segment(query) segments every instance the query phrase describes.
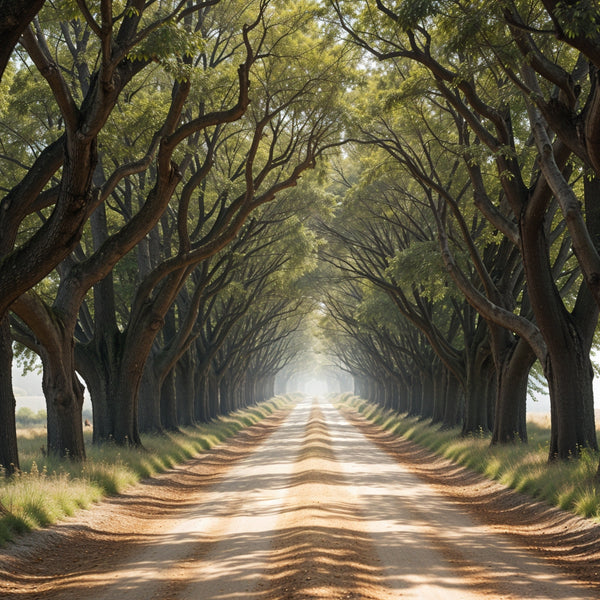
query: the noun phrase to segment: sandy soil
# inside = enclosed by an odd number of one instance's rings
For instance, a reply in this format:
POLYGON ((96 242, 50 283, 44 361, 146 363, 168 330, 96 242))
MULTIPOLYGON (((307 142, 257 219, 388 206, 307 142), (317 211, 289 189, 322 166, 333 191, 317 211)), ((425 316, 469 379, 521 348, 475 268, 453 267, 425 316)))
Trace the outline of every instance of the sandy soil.
POLYGON ((290 414, 278 414, 238 435, 234 440, 51 529, 30 534, 0 552, 0 598, 26 600, 114 599, 219 600, 454 598, 600 599, 600 528, 515 494, 428 454, 405 441, 391 438, 349 411, 343 417, 328 404, 308 401, 297 406, 290 414))

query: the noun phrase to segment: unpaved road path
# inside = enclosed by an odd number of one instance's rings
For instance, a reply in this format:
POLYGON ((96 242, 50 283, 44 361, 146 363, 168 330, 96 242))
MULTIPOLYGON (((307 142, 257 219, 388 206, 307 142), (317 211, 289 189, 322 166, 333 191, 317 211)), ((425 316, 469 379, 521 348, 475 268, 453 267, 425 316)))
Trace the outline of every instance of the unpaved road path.
POLYGON ((544 507, 532 507, 533 514, 543 512, 544 523, 527 514, 519 499, 480 480, 425 457, 413 447, 406 448, 350 414, 351 424, 328 403, 306 400, 285 417, 277 414, 221 447, 47 531, 35 532, 0 552, 0 599, 89 600, 153 600, 397 599, 599 599, 600 587, 597 577, 600 528, 544 507), (416 459, 408 466, 402 463, 412 452, 416 459), (539 552, 526 548, 543 544, 539 552), (442 476, 448 470, 450 484, 442 476))

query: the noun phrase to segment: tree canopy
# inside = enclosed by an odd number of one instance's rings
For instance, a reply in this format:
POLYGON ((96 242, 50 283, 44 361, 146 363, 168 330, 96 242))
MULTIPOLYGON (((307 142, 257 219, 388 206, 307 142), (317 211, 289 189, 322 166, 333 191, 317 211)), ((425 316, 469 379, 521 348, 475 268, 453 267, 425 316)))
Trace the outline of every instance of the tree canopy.
POLYGON ((41 357, 48 418, 48 452, 81 460, 86 457, 80 420, 84 385, 92 398, 95 443, 141 444, 140 432, 179 429, 266 397, 298 379, 310 359, 319 372, 389 408, 470 433, 489 430, 493 444, 526 441, 526 399, 531 369, 547 381, 552 415, 549 459, 576 457, 585 448, 596 449, 591 359, 600 305, 600 87, 600 11, 594 3, 532 0, 492 2, 432 1, 267 0, 233 1, 66 0, 59 2, 4 3, 0 65, 0 463, 9 474, 18 468, 14 398, 10 377, 14 348, 27 348, 41 357))

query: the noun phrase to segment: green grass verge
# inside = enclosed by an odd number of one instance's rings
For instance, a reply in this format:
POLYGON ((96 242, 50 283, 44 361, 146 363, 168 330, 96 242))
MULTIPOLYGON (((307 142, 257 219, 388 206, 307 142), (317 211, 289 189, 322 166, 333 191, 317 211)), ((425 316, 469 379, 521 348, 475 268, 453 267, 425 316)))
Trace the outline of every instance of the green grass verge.
POLYGON ((398 436, 403 436, 432 451, 509 487, 584 517, 600 522, 600 487, 594 480, 598 466, 600 453, 584 450, 580 459, 564 462, 548 463, 549 428, 540 423, 528 422, 528 444, 490 445, 490 438, 486 435, 462 437, 459 429, 442 430, 426 421, 422 421, 379 408, 374 404, 350 394, 345 394, 334 399, 335 403, 355 409, 369 421, 398 436))
POLYGON ((44 456, 41 449, 45 444, 45 430, 41 428, 25 430, 19 434, 19 446, 21 471, 11 479, 0 478, 0 502, 10 513, 0 518, 0 546, 9 541, 17 534, 49 525, 86 507, 106 496, 120 493, 128 486, 183 462, 231 437, 242 429, 257 423, 280 409, 289 408, 298 399, 291 395, 277 397, 257 405, 220 418, 212 423, 184 429, 181 433, 142 436, 143 449, 120 447, 112 444, 92 446, 90 433, 86 432, 87 460, 82 464, 44 456))

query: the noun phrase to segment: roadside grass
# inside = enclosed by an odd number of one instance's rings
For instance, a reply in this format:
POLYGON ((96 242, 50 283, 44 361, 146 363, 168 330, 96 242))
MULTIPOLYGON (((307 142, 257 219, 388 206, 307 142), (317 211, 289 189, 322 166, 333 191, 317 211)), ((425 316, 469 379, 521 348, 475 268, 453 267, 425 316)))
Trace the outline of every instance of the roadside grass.
POLYGON ((350 394, 344 394, 333 399, 334 403, 355 409, 368 420, 395 435, 405 437, 426 448, 455 462, 527 495, 600 523, 600 486, 595 480, 600 454, 584 449, 580 459, 565 462, 547 463, 550 432, 548 422, 528 422, 528 444, 490 445, 490 436, 485 434, 462 437, 459 429, 442 430, 438 427, 430 425, 428 421, 402 415, 378 407, 374 404, 350 394))
POLYGON ((143 479, 165 471, 230 438, 241 430, 257 423, 280 409, 289 408, 298 398, 292 394, 278 396, 254 406, 223 416, 210 423, 182 429, 181 433, 170 433, 142 436, 143 448, 128 448, 110 444, 95 446, 91 443, 91 432, 85 431, 87 459, 82 464, 43 455, 42 449, 45 445, 45 428, 19 430, 19 447, 21 471, 9 480, 0 476, 0 505, 7 509, 8 514, 0 514, 0 546, 13 539, 16 535, 33 529, 47 526, 75 513, 78 509, 85 508, 105 497, 123 492, 125 488, 143 479))

